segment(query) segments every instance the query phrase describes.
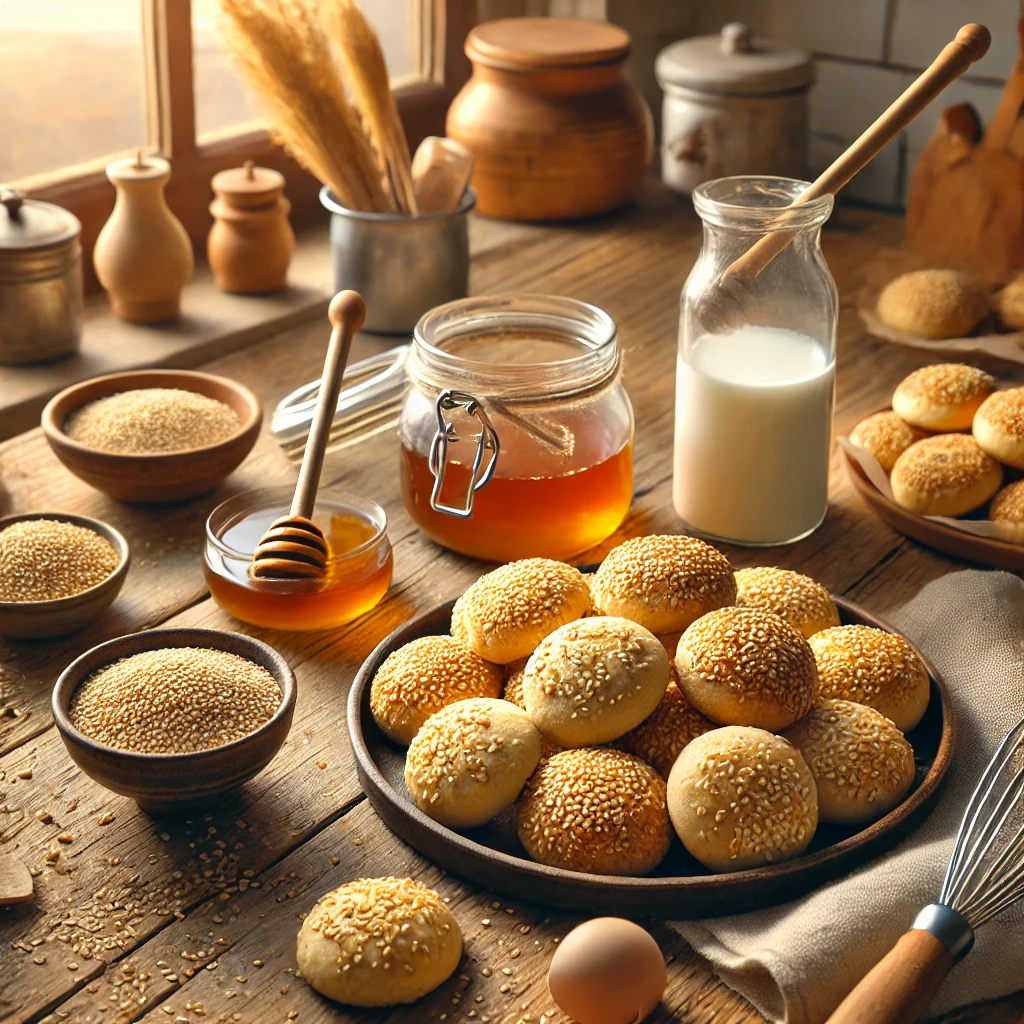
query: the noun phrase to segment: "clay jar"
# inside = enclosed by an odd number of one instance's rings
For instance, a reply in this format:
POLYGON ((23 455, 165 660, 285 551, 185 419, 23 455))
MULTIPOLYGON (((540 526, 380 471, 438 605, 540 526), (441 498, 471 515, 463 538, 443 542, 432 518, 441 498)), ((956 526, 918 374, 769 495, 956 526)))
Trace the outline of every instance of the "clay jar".
POLYGON ((283 195, 284 176, 273 169, 258 167, 248 160, 243 167, 222 171, 213 177, 211 184, 216 197, 209 207, 215 221, 207 238, 207 256, 217 286, 226 292, 255 293, 275 291, 284 287, 295 241, 288 219, 290 203, 283 195))
POLYGON ((115 185, 117 196, 113 212, 101 230, 94 248, 94 265, 99 282, 108 292, 114 313, 122 319, 139 323, 162 322, 179 316, 181 291, 193 275, 194 261, 191 243, 185 229, 167 205, 163 189, 170 177, 170 164, 164 158, 140 155, 116 161, 107 166, 107 177, 115 185))
POLYGON ((618 26, 586 20, 550 18, 512 18, 483 23, 468 34, 465 50, 473 64, 473 75, 454 100, 447 116, 447 134, 471 150, 476 160, 471 184, 477 195, 479 212, 498 217, 531 220, 572 219, 615 209, 637 194, 651 151, 653 133, 650 113, 641 95, 621 76, 630 48, 630 36, 618 26))

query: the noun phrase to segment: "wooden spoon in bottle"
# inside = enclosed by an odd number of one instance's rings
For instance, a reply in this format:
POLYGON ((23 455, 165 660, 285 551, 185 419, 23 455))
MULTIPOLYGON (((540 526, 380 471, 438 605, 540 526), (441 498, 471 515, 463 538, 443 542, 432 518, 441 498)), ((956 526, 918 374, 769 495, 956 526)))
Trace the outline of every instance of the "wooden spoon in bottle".
POLYGON ((274 521, 257 546, 249 570, 250 577, 261 580, 323 579, 326 575, 328 547, 323 531, 311 520, 322 469, 325 452, 353 337, 365 321, 366 309, 364 301, 356 291, 346 290, 335 295, 329 307, 329 319, 333 327, 316 406, 289 514, 274 521))

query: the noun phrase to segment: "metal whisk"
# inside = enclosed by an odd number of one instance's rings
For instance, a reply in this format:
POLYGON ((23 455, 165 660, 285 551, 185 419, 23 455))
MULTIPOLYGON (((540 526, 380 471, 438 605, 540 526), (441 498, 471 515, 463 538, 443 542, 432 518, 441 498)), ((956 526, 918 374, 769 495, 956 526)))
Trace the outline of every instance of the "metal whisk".
POLYGON ((922 1015, 950 969, 973 948, 975 930, 1024 896, 1024 718, 1003 739, 977 785, 963 818, 938 901, 923 909, 895 946, 861 981, 831 1016, 827 1024, 910 1024, 922 1015))

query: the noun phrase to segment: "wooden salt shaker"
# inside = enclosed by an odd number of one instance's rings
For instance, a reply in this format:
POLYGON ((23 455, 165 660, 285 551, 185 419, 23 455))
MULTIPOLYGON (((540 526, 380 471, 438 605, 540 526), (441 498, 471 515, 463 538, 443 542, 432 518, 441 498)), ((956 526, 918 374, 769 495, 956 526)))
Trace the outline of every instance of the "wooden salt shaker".
POLYGON ((284 288, 295 241, 288 217, 290 202, 283 196, 284 176, 276 170, 254 166, 253 161, 246 161, 243 167, 222 171, 213 177, 211 185, 216 197, 209 207, 214 219, 207 241, 207 255, 217 286, 228 293, 261 293, 284 288))
POLYGON ((106 174, 118 192, 114 210, 98 236, 94 251, 94 265, 98 279, 109 294, 114 313, 122 319, 139 323, 162 322, 179 316, 181 291, 193 275, 194 259, 190 240, 183 226, 167 205, 164 191, 171 169, 168 161, 158 156, 143 156, 141 150, 136 157, 118 160, 107 166, 106 174))

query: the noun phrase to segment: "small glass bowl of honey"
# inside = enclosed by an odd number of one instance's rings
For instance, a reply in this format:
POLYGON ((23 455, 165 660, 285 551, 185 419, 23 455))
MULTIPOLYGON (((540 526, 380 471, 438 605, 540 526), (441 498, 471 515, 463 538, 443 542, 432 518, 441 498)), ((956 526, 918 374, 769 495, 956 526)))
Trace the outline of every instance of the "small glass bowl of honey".
POLYGON ((382 508, 370 500, 344 493, 319 492, 311 519, 324 531, 329 551, 326 577, 321 580, 252 579, 248 573, 257 544, 275 520, 289 513, 293 490, 288 486, 245 492, 222 503, 208 516, 203 564, 205 580, 215 600, 234 617, 253 625, 282 630, 313 631, 333 628, 353 620, 376 606, 390 587, 394 558, 386 530, 386 517, 382 508))

